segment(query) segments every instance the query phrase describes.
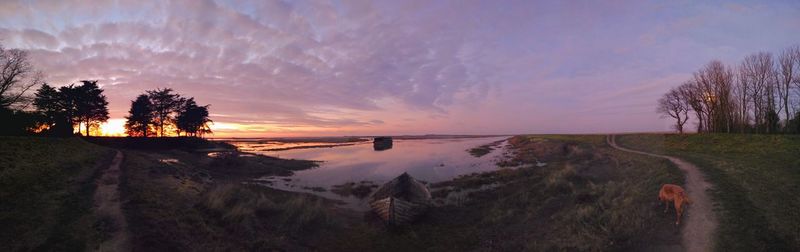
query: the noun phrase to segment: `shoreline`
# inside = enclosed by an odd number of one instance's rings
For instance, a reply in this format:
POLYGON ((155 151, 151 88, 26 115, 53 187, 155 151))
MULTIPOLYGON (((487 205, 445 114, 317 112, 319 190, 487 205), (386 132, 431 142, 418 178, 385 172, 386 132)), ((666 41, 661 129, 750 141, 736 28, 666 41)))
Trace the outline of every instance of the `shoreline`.
MULTIPOLYGON (((243 150, 242 152, 250 153, 261 152, 274 152, 298 149, 331 148, 364 144, 372 144, 371 140, 362 137, 355 140, 351 137, 337 137, 335 138, 298 138, 286 140, 282 138, 266 138, 262 139, 256 138, 246 138, 238 139, 234 138, 216 139, 210 139, 208 141, 229 144, 241 148, 237 143, 254 144, 267 144, 271 142, 275 143, 286 144, 311 143, 317 143, 320 145, 313 145, 286 147, 281 147, 259 150, 243 150)), ((513 137, 505 135, 423 135, 421 136, 391 136, 395 140, 422 140, 471 139, 480 138, 503 137, 513 137)))

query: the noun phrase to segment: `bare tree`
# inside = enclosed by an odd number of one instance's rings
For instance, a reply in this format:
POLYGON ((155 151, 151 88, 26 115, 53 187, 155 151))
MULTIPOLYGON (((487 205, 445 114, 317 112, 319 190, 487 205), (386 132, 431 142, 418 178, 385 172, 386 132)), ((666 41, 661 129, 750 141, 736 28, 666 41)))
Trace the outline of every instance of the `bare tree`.
POLYGON ((773 62, 771 53, 761 52, 759 53, 750 55, 745 58, 740 69, 740 75, 747 84, 749 88, 748 92, 753 105, 754 125, 757 134, 761 130, 767 132, 767 118, 771 109, 774 108, 772 104, 770 104, 771 98, 769 98, 771 90, 770 86, 774 82, 773 62))
POLYGON ((694 95, 694 99, 699 100, 706 115, 704 124, 707 131, 722 132, 731 132, 733 128, 735 104, 732 99, 733 73, 729 68, 719 61, 714 60, 710 62, 703 68, 694 73, 693 80, 696 86, 697 91, 694 95))
POLYGON ((791 115, 789 111, 790 107, 790 98, 792 86, 792 83, 797 81, 800 64, 800 46, 793 46, 782 51, 778 60, 778 84, 779 98, 783 108, 785 122, 784 125, 784 131, 788 131, 788 124, 791 119, 791 115))
POLYGON ((690 80, 678 87, 678 93, 682 96, 684 101, 689 105, 688 108, 695 112, 695 115, 698 121, 697 132, 705 132, 706 130, 705 124, 706 112, 703 100, 699 86, 692 80, 690 80))
POLYGON ((42 84, 43 78, 41 72, 35 71, 29 59, 26 51, 15 49, 5 49, 0 44, 0 108, 6 108, 17 105, 22 101, 27 101, 24 96, 25 93, 35 86, 42 84))
POLYGON ((684 124, 687 122, 688 118, 689 105, 684 96, 680 92, 677 88, 673 88, 661 98, 658 102, 657 112, 664 114, 664 116, 668 116, 676 119, 675 129, 682 135, 684 128, 684 124))
POLYGON ((782 51, 776 62, 771 53, 763 52, 748 55, 735 70, 718 61, 712 61, 694 73, 692 78, 667 94, 660 101, 659 113, 669 114, 664 109, 669 108, 668 96, 675 92, 682 97, 687 109, 693 111, 698 123, 698 132, 735 132, 776 133, 782 131, 787 132, 796 130, 800 133, 800 127, 789 128, 790 124, 800 126, 800 55, 800 46, 795 46, 782 51))
POLYGON ((748 77, 742 67, 738 67, 737 72, 736 85, 734 89, 734 92, 737 99, 737 104, 739 107, 737 113, 739 117, 738 121, 740 133, 744 133, 749 128, 750 124, 750 105, 751 97, 749 91, 752 89, 749 85, 748 77))

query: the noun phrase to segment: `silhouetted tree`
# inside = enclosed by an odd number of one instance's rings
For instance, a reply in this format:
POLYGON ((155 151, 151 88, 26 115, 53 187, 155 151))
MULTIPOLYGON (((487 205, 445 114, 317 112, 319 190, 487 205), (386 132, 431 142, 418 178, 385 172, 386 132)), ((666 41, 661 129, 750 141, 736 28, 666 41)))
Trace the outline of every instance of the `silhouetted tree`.
POLYGON ((68 124, 74 129, 75 125, 80 125, 80 118, 78 117, 77 106, 78 101, 77 100, 80 95, 78 89, 72 84, 68 85, 59 87, 58 91, 59 93, 59 100, 58 105, 61 109, 63 114, 62 114, 68 124))
POLYGON ((58 134, 63 135, 64 128, 69 128, 71 133, 74 128, 82 123, 85 125, 85 135, 89 136, 91 127, 99 125, 99 123, 104 122, 109 118, 106 98, 96 81, 82 81, 82 84, 78 86, 73 85, 63 86, 57 90, 49 85, 45 84, 38 90, 34 99, 34 103, 39 113, 43 115, 42 123, 47 127, 58 127, 58 134))
POLYGON ((26 100, 24 94, 33 87, 42 83, 42 73, 36 72, 30 62, 26 51, 15 49, 6 49, 0 44, 0 108, 9 108, 13 107, 22 101, 26 100))
POLYGON ((40 117, 38 113, 31 112, 27 111, 15 110, 0 107, 0 117, 4 120, 0 125, 0 135, 10 135, 15 136, 31 134, 37 127, 40 117))
POLYGON ((179 96, 181 95, 172 93, 173 90, 169 88, 165 88, 161 89, 151 90, 146 91, 152 105, 153 119, 154 124, 158 130, 158 135, 164 137, 165 127, 171 124, 174 120, 174 116, 184 103, 184 99, 179 96))
POLYGON ((689 103, 685 101, 683 96, 678 89, 674 88, 660 98, 658 102, 657 112, 661 113, 665 115, 673 118, 677 120, 675 125, 675 129, 680 133, 683 134, 684 125, 688 119, 689 103))
POLYGON ((176 126, 179 136, 182 131, 188 136, 196 136, 211 132, 211 131, 207 124, 212 121, 208 118, 209 114, 208 109, 209 105, 202 106, 198 106, 194 100, 194 98, 190 98, 185 101, 176 118, 176 126))
POLYGON ((148 95, 142 94, 137 97, 136 100, 132 101, 128 116, 125 116, 127 120, 125 124, 126 133, 130 136, 146 137, 152 133, 153 113, 152 106, 153 106, 148 95))
POLYGON ((36 92, 34 100, 34 105, 41 116, 38 127, 44 131, 39 133, 41 133, 58 136, 68 136, 72 134, 73 130, 73 126, 67 118, 64 103, 62 99, 63 97, 58 90, 45 83, 36 92))
POLYGON ((54 88, 46 83, 45 83, 35 92, 34 105, 39 113, 43 114, 43 123, 47 124, 48 127, 54 125, 56 117, 63 114, 63 110, 60 105, 60 96, 58 91, 54 88))
POLYGON ((78 92, 72 93, 78 96, 76 98, 76 119, 85 125, 85 135, 90 136, 90 127, 94 127, 109 119, 107 107, 108 103, 102 89, 97 85, 97 81, 83 80, 82 85, 75 87, 78 92))

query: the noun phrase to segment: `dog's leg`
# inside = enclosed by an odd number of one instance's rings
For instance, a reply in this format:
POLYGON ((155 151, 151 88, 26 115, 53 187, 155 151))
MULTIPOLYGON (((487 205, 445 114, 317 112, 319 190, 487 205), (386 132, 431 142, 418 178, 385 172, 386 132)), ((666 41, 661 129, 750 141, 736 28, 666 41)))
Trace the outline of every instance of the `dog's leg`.
POLYGON ((669 201, 663 201, 665 205, 665 208, 664 213, 667 213, 668 211, 669 205, 669 201))

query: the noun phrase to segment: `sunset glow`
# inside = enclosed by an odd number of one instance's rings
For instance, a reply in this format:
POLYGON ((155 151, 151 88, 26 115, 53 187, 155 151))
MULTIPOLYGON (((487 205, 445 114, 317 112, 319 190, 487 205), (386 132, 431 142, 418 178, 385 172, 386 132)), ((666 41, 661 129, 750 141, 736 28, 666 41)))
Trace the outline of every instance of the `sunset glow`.
POLYGON ((104 136, 125 136, 125 127, 124 129, 125 119, 123 118, 113 118, 115 119, 110 119, 106 122, 100 125, 99 130, 99 135, 104 136))

